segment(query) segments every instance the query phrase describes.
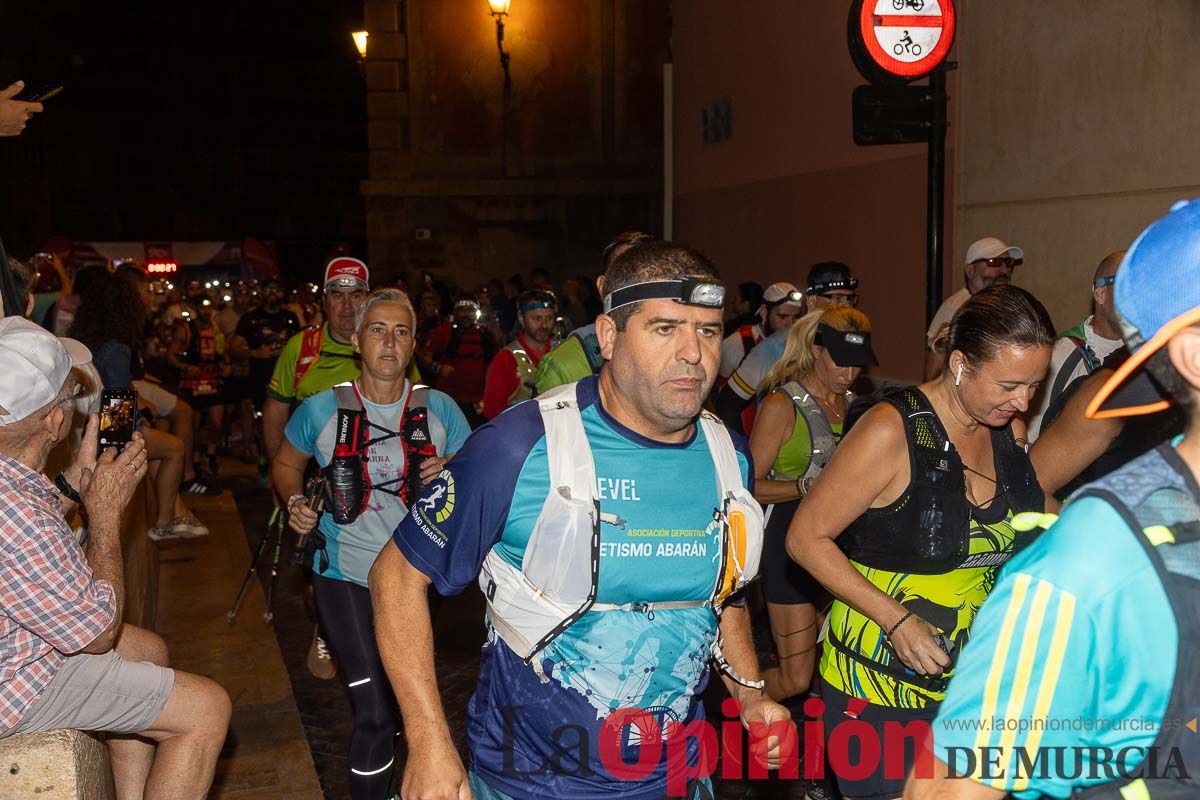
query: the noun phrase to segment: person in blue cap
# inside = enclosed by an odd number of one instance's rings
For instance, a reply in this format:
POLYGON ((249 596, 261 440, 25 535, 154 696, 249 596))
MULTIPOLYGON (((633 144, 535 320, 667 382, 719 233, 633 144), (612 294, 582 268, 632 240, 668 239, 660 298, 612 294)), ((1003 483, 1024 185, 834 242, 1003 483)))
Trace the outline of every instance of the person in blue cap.
POLYGON ((1142 232, 1128 250, 1117 272, 1114 302, 1130 357, 1088 403, 1087 414, 1098 419, 1155 413, 1177 404, 1189 418, 1186 432, 1072 494, 1059 518, 1033 514, 1024 525, 1051 525, 1039 540, 1007 564, 976 620, 932 729, 932 775, 910 775, 904 798, 926 798, 1077 797, 1143 800, 1200 796, 1200 737, 1196 732, 1200 695, 1200 437, 1197 432, 1200 380, 1200 202, 1182 202, 1142 232))

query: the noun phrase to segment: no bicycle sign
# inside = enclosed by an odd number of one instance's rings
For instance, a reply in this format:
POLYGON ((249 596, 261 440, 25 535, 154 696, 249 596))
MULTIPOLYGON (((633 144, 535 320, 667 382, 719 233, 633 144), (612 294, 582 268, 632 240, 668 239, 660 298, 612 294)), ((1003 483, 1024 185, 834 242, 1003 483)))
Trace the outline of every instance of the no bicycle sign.
POLYGON ((851 44, 857 62, 865 59, 868 63, 859 65, 869 79, 874 79, 881 71, 886 79, 909 81, 925 76, 944 60, 953 43, 955 28, 955 12, 953 0, 856 0, 850 21, 851 44), (862 49, 857 53, 855 45, 862 49))

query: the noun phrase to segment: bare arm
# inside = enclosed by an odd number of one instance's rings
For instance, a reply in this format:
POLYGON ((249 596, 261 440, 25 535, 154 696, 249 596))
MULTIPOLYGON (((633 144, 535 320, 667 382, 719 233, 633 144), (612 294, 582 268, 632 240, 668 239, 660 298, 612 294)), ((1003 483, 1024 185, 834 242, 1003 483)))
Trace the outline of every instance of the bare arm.
POLYGON ((304 493, 303 477, 310 457, 297 450, 285 437, 271 462, 271 478, 272 484, 279 498, 286 503, 288 526, 298 533, 306 534, 316 527, 321 515, 298 500, 294 503, 287 502, 293 497, 304 493))
MULTIPOLYGON (((741 677, 749 681, 760 680, 758 661, 753 642, 748 607, 744 606, 729 606, 722 611, 719 622, 723 654, 730 667, 741 677)), ((742 685, 721 672, 722 679, 728 691, 742 706, 741 718, 744 726, 748 727, 752 724, 770 726, 776 723, 788 723, 792 719, 786 708, 767 697, 762 689, 756 689, 742 685)), ((762 751, 755 751, 754 755, 765 761, 769 769, 778 769, 783 753, 795 750, 796 740, 789 735, 782 739, 778 736, 768 736, 762 751)), ((757 740, 752 735, 750 743, 755 744, 757 740)))
MULTIPOLYGON (((898 499, 910 481, 906 435, 898 410, 882 402, 866 413, 841 443, 793 517, 787 536, 787 553, 838 598, 876 622, 886 632, 909 612, 894 598, 874 586, 852 564, 835 542, 839 534, 870 507, 882 507, 898 499)), ((949 658, 932 639, 935 629, 917 617, 903 622, 890 639, 900 657, 909 666, 925 674, 936 675, 949 664, 949 658)))
POLYGON ((89 537, 85 552, 94 580, 107 582, 113 587, 115 612, 112 623, 80 652, 102 655, 112 649, 121 628, 125 595, 124 568, 120 538, 121 515, 146 471, 147 458, 141 433, 134 433, 133 438, 118 457, 111 447, 98 459, 94 470, 87 470, 82 477, 81 495, 88 514, 89 537))
POLYGON ((1088 377, 1067 401, 1059 414, 1048 427, 1044 427, 1029 453, 1040 484, 1047 495, 1052 495, 1082 472, 1105 451, 1122 430, 1124 423, 1122 419, 1109 419, 1093 420, 1086 417, 1085 410, 1091 399, 1113 373, 1110 369, 1100 369, 1088 377))
POLYGON ((289 406, 272 397, 267 396, 263 404, 262 419, 264 442, 268 457, 273 459, 283 440, 283 432, 287 422, 289 413, 289 406))
POLYGON ((758 412, 749 443, 755 467, 755 499, 764 504, 787 502, 800 497, 796 480, 771 480, 766 477, 777 458, 782 445, 793 435, 796 421, 793 403, 787 396, 775 390, 767 396, 758 412))
POLYGON ((470 798, 466 773, 454 745, 438 689, 434 661, 433 635, 427 597, 429 579, 409 562, 397 546, 390 542, 383 547, 370 572, 369 582, 375 618, 376 636, 382 660, 405 721, 405 734, 411 748, 400 794, 407 798, 470 798))
POLYGON ((948 778, 948 766, 935 756, 933 764, 933 776, 928 779, 919 779, 910 773, 904 789, 903 800, 999 800, 1007 794, 1003 791, 993 789, 967 778, 948 778))

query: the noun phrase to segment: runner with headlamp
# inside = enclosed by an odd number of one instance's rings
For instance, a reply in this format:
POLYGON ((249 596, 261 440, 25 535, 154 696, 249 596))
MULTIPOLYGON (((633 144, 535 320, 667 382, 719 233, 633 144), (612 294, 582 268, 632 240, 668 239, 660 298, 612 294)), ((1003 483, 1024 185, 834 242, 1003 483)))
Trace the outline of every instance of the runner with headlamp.
MULTIPOLYGON (((735 430, 749 434, 757 408, 754 401, 766 375, 783 354, 788 334, 785 328, 770 334, 749 352, 717 395, 715 405, 717 413, 725 423, 735 430)), ((849 267, 842 262, 818 262, 809 269, 804 297, 807 311, 833 306, 857 306, 859 296, 856 292, 858 280, 851 275, 849 267)))
POLYGON ((412 384, 405 376, 414 344, 415 315, 407 296, 397 289, 382 289, 370 294, 356 311, 356 330, 350 342, 363 361, 361 377, 309 397, 292 416, 273 464, 273 479, 280 493, 286 495, 290 527, 317 540, 312 579, 322 629, 347 682, 355 719, 349 746, 350 784, 354 800, 385 798, 390 781, 394 742, 399 723, 375 642, 367 574, 376 556, 424 484, 437 475, 469 435, 469 427, 453 400, 441 392, 412 384), (304 503, 303 478, 309 459, 316 457, 326 483, 324 510, 319 516, 304 503))
POLYGON ((804 314, 804 293, 788 282, 777 282, 768 287, 763 296, 763 304, 758 310, 759 322, 753 325, 744 325, 725 338, 722 344, 718 383, 718 390, 723 386, 747 355, 766 337, 788 328, 804 314))
MULTIPOLYGON (((763 514, 750 493, 749 457, 714 416, 700 411, 718 365, 724 291, 710 262, 690 248, 647 241, 617 257, 605 275, 605 312, 596 319, 596 331, 605 362, 598 377, 564 385, 506 412, 476 432, 426 491, 379 557, 370 575, 382 655, 402 707, 410 750, 402 792, 409 797, 463 797, 468 789, 476 800, 516 798, 659 798, 666 793, 666 774, 684 765, 651 755, 649 774, 620 782, 599 755, 615 745, 628 765, 639 757, 641 737, 624 712, 643 709, 658 728, 703 718, 700 698, 714 653, 746 722, 785 722, 788 712, 762 695, 746 609, 732 597, 758 570, 763 514), (458 757, 437 691, 430 621, 424 597, 430 582, 442 594, 459 593, 477 579, 487 599, 488 643, 484 646, 479 687, 468 709, 469 774, 458 757), (567 752, 556 737, 565 724, 577 733, 567 752), (624 718, 614 737, 603 725, 624 718)), ((693 780, 687 788, 696 797, 707 780, 693 780)), ((769 740, 773 763, 779 743, 769 740)))
POLYGON ((481 412, 486 370, 498 347, 491 332, 481 325, 482 310, 474 299, 462 298, 455 303, 452 321, 441 324, 433 330, 424 348, 429 360, 422 368, 427 368, 429 377, 437 387, 455 400, 473 428, 483 422, 481 412))
POLYGON ((511 406, 534 397, 536 393, 535 378, 537 367, 542 357, 548 353, 557 318, 557 300, 551 292, 532 289, 519 295, 517 302, 518 319, 521 329, 516 338, 497 353, 488 367, 483 400, 483 416, 490 420, 511 406))
POLYGON ((850 387, 864 366, 878 364, 871 346, 869 319, 856 309, 834 307, 809 313, 791 328, 784 354, 766 376, 763 390, 765 395, 750 442, 756 473, 755 498, 768 507, 763 566, 764 589, 779 666, 764 672, 767 694, 779 701, 806 693, 812 680, 818 625, 816 598, 827 594, 810 575, 787 557, 785 541, 791 518, 841 440, 846 410, 853 399, 850 387))

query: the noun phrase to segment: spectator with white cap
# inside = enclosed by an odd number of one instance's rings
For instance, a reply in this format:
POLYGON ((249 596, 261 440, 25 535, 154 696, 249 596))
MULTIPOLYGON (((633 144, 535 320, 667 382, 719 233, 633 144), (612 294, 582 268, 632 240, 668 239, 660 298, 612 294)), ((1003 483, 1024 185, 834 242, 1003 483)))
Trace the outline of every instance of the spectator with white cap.
POLYGON ((943 358, 935 351, 934 344, 939 335, 949 324, 955 313, 970 297, 983 289, 999 283, 1010 283, 1015 267, 1023 261, 1024 253, 1022 248, 1009 245, 997 237, 988 236, 975 241, 967 250, 964 265, 965 284, 963 288, 946 299, 939 308, 929 326, 926 336, 925 380, 931 380, 942 372, 943 358))
POLYGON ((168 669, 165 642, 152 632, 121 623, 125 592, 120 537, 120 516, 146 471, 146 451, 139 433, 118 453, 110 448, 97 458, 98 415, 91 414, 75 461, 52 482, 43 474, 50 451, 69 434, 79 382, 73 370, 92 359, 86 347, 73 340, 61 340, 22 317, 0 319, 0 372, 9 379, 0 382, 0 519, 0 638, 0 737, 65 728, 137 735, 108 738, 115 786, 120 797, 200 797, 206 795, 228 727, 231 705, 226 691, 210 679, 168 669), (64 516, 81 502, 88 518, 88 541, 81 547, 64 516))
POLYGON ((729 378, 752 349, 766 337, 776 332, 790 327, 804 312, 804 296, 793 284, 786 282, 777 282, 770 285, 764 293, 762 305, 757 310, 757 322, 743 325, 725 338, 722 344, 717 386, 718 390, 729 378))

